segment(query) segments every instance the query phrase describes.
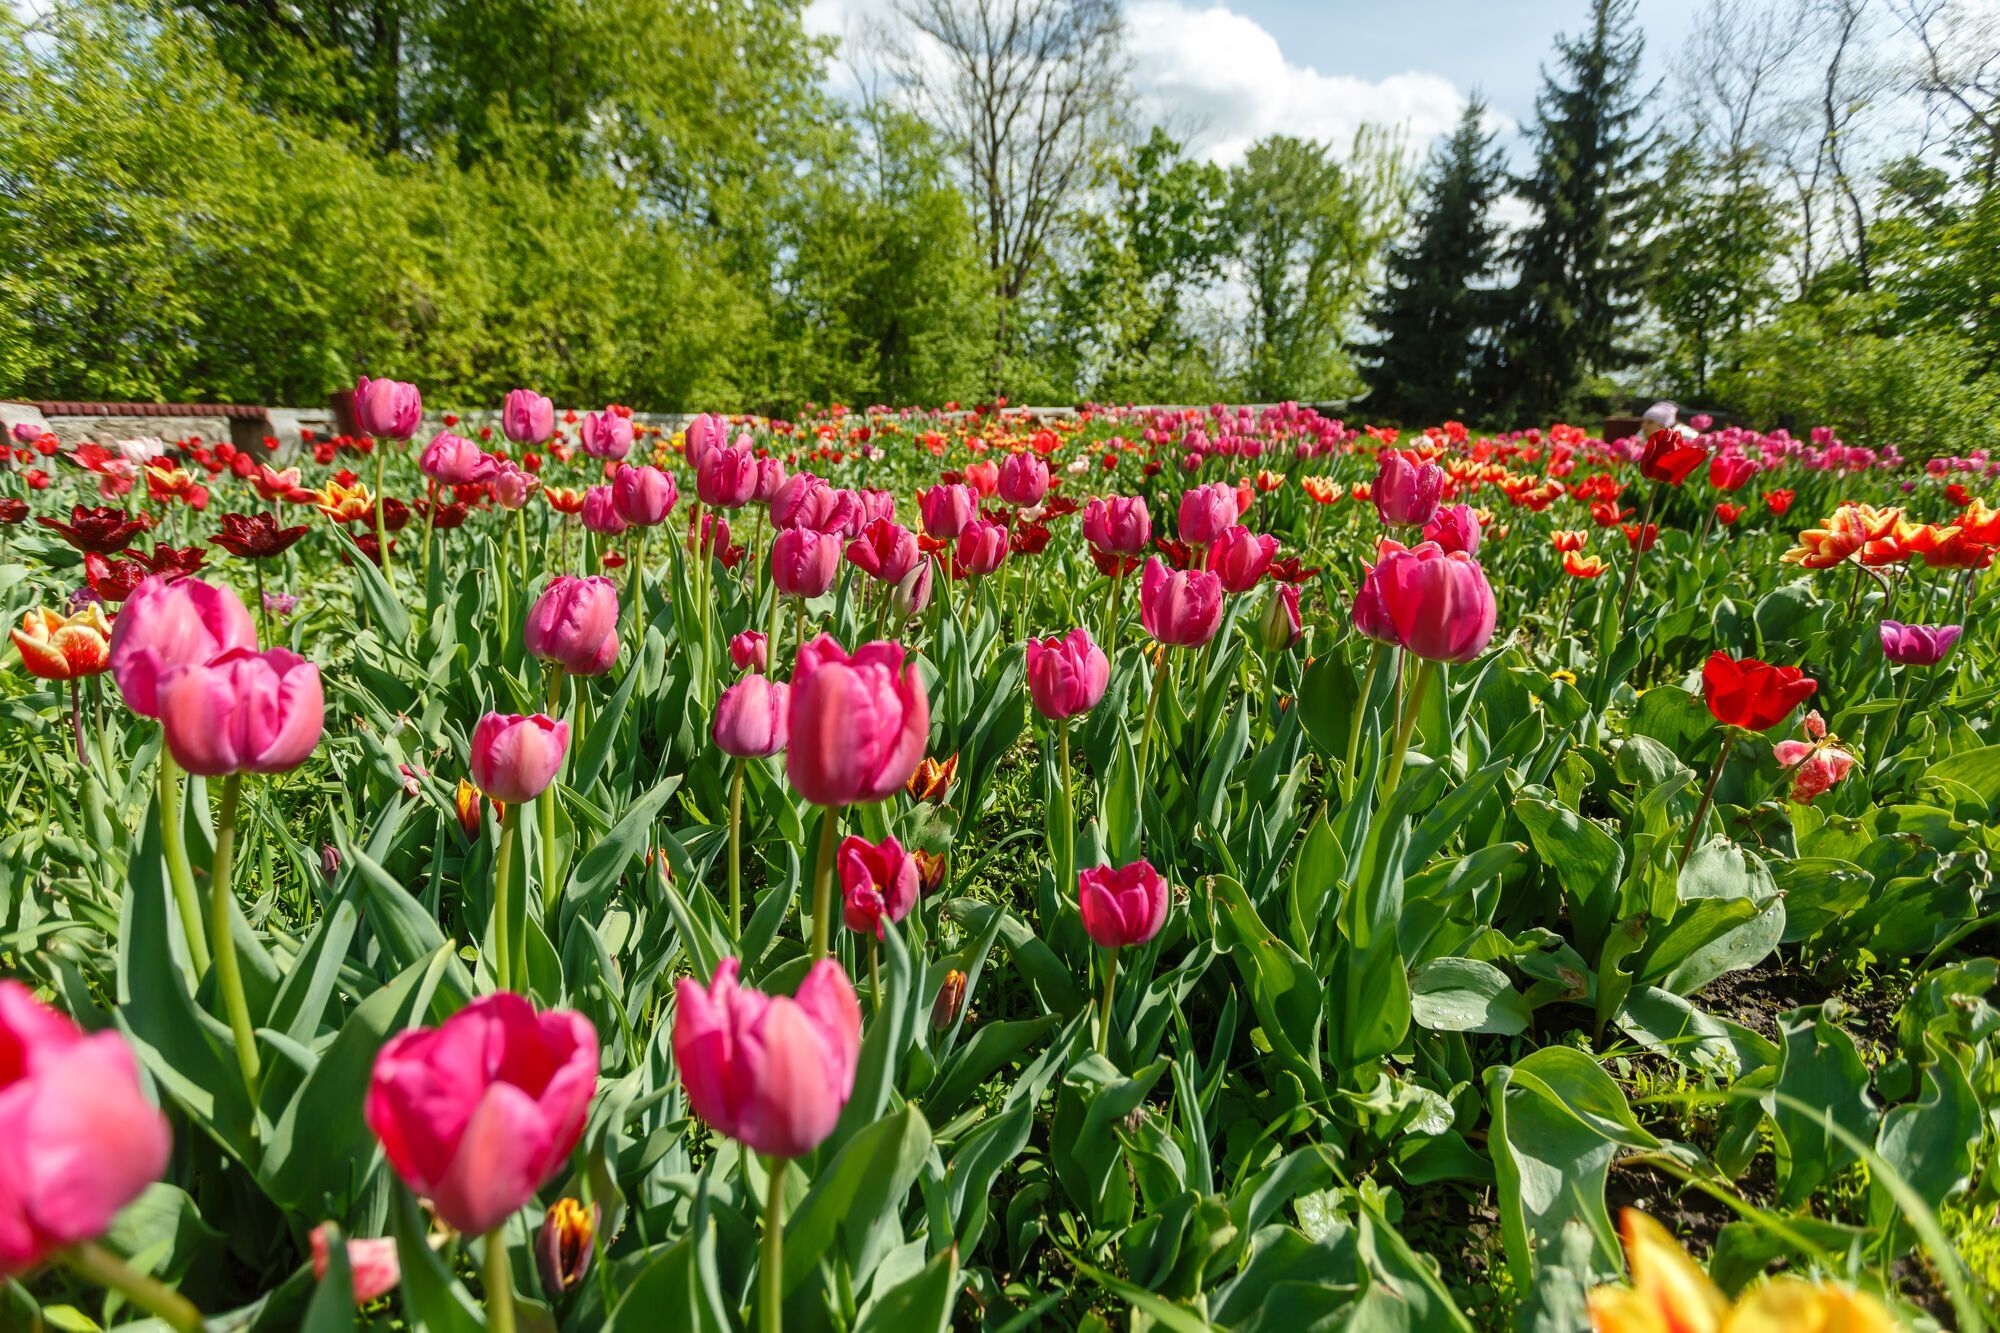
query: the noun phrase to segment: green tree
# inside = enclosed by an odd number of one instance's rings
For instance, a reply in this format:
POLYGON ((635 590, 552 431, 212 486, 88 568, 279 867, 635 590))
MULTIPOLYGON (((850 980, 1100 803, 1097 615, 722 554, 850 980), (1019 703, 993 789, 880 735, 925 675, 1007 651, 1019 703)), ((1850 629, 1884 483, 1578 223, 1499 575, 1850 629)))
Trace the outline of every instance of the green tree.
POLYGON ((1636 315, 1645 272, 1643 225, 1648 204, 1645 171, 1650 139, 1639 121, 1645 106, 1636 82, 1644 38, 1634 19, 1636 0, 1593 0, 1588 28, 1582 37, 1558 39, 1558 72, 1545 75, 1534 128, 1535 164, 1532 174, 1515 183, 1536 214, 1513 250, 1518 276, 1511 292, 1505 343, 1507 372, 1520 418, 1539 420, 1576 408, 1589 376, 1614 372, 1639 360, 1625 338, 1636 315))
POLYGON ((1359 383, 1345 347, 1356 315, 1370 287, 1384 247, 1401 218, 1407 194, 1406 169, 1396 139, 1373 127, 1362 127, 1345 162, 1335 158, 1326 145, 1279 134, 1257 141, 1230 174, 1230 219, 1238 241, 1236 257, 1249 302, 1241 391, 1256 399, 1335 397, 1352 392, 1359 383))
POLYGON ((1380 336, 1356 348, 1362 359, 1360 373, 1371 392, 1370 413, 1428 425, 1448 418, 1484 417, 1493 413, 1492 345, 1501 311, 1493 280, 1499 269, 1502 230, 1491 215, 1504 178, 1504 162, 1483 122, 1488 108, 1476 97, 1468 102, 1454 135, 1435 151, 1411 239, 1389 253, 1386 284, 1371 306, 1367 320, 1380 336))
POLYGON ((1718 158, 1692 143, 1675 144, 1667 156, 1657 201, 1649 294, 1671 339, 1665 359, 1669 376, 1682 394, 1703 402, 1708 398, 1718 350, 1728 339, 1743 332, 1778 294, 1775 262, 1787 236, 1781 206, 1752 163, 1735 156, 1718 158))

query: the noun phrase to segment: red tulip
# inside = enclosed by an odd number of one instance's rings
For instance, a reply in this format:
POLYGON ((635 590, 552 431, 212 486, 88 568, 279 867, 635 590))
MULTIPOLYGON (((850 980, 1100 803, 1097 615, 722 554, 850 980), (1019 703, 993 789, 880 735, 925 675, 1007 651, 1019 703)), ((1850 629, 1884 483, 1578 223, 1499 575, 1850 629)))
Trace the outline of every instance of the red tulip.
POLYGON ((1708 449, 1691 443, 1674 428, 1654 430, 1649 437, 1640 462, 1641 474, 1650 480, 1678 487, 1708 458, 1708 449))
POLYGON ((1799 704, 1816 692, 1816 682, 1803 676, 1799 668, 1774 666, 1755 659, 1735 660, 1717 650, 1703 668, 1704 697, 1712 714, 1723 724, 1761 733, 1780 722, 1799 704))
POLYGON ((1423 537, 1447 552, 1461 551, 1470 556, 1477 556, 1483 530, 1478 514, 1471 506, 1464 504, 1453 504, 1439 507, 1423 528, 1423 537))
POLYGON ((883 938, 885 921, 894 924, 907 915, 919 896, 919 878, 916 864, 894 837, 886 838, 878 845, 850 835, 839 844, 836 863, 843 893, 843 920, 849 929, 883 938))
POLYGON ((254 559, 269 559, 281 554, 303 537, 310 530, 304 525, 281 528, 271 513, 259 512, 252 515, 236 513, 224 514, 221 519, 222 530, 211 539, 211 544, 220 547, 241 558, 254 559))
POLYGON ((390 1039, 376 1057, 364 1107, 365 1121, 380 1141, 390 1165, 414 1192, 431 1200, 440 1219, 465 1234, 490 1233, 527 1202, 563 1164, 582 1135, 597 1076, 599 1042, 587 1018, 564 1009, 539 1013, 520 995, 504 992, 477 998, 437 1027, 408 1030, 390 1039))
POLYGON ((82 552, 108 555, 123 550, 147 525, 144 519, 131 517, 121 508, 72 506, 70 524, 51 517, 38 515, 36 522, 57 532, 73 547, 82 552))
POLYGON ((728 650, 733 664, 737 669, 763 671, 768 667, 768 640, 764 633, 757 631, 744 631, 732 636, 728 650))
POLYGON ((1113 949, 1143 944, 1155 938, 1164 923, 1168 906, 1167 884, 1148 862, 1142 859, 1118 869, 1102 866, 1085 869, 1079 873, 1078 898, 1083 925, 1090 938, 1102 948, 1113 949))

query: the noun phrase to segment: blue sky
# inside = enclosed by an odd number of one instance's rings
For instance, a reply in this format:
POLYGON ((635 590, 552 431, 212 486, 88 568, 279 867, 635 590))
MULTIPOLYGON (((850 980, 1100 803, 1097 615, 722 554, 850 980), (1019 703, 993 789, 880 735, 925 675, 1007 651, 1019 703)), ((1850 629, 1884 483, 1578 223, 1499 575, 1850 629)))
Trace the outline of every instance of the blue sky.
MULTIPOLYGON (((1136 119, 1163 121, 1201 155, 1229 164, 1264 133, 1287 132, 1345 145, 1362 123, 1402 125, 1415 150, 1450 129, 1475 87, 1495 109, 1509 149, 1519 149, 1515 131, 1531 117, 1541 72, 1559 32, 1582 30, 1587 0, 1405 0, 1394 4, 1363 0, 1126 0, 1128 44, 1135 65, 1136 119)), ((1702 7, 1698 0, 1640 0, 1639 20, 1648 33, 1647 74, 1657 78, 1671 68, 1702 7)), ((867 65, 867 25, 891 11, 893 0, 812 0, 806 19, 815 30, 843 38, 848 62, 867 65)), ((837 87, 854 76, 838 67, 829 76, 837 87)))

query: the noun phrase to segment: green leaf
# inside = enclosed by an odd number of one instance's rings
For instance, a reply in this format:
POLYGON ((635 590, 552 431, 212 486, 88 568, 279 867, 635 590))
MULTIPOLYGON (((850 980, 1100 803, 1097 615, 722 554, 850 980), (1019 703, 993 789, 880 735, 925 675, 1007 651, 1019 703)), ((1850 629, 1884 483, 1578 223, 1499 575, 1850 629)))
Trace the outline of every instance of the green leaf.
POLYGON ((956 1248, 948 1247, 935 1256, 925 1267, 870 1302, 855 1327, 855 1333, 942 1333, 948 1328, 959 1285, 956 1248))
POLYGON ((1493 964, 1460 957, 1437 959, 1417 967, 1411 975, 1411 1009, 1413 1019, 1422 1026, 1437 1031, 1481 1032, 1512 1035, 1526 1030, 1532 1014, 1525 1000, 1512 988, 1505 974, 1493 964))
POLYGON ((325 1274, 320 1277, 306 1310, 300 1333, 351 1333, 357 1326, 352 1267, 350 1263, 345 1238, 334 1224, 327 1223, 328 1250, 325 1274))
POLYGON ((1536 855, 1551 868, 1570 903, 1577 930, 1577 948, 1586 957, 1598 956, 1614 915, 1625 860, 1623 846, 1599 825, 1569 809, 1532 796, 1523 796, 1513 808, 1528 832, 1536 855))
POLYGON ((805 1199, 785 1224, 783 1290, 788 1298, 826 1259, 832 1247, 838 1244, 856 1284, 865 1282, 878 1255, 877 1237, 895 1228, 901 1207, 931 1149, 931 1129, 921 1112, 913 1104, 860 1130, 813 1179, 805 1199))

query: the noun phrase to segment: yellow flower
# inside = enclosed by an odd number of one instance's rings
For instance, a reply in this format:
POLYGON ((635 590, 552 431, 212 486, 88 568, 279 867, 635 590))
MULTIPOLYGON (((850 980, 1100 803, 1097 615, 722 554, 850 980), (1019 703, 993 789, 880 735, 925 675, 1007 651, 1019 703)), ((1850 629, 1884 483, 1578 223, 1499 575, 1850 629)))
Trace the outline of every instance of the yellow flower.
POLYGON ((1622 1212, 1621 1227, 1631 1273, 1631 1286, 1603 1286, 1590 1293, 1588 1306, 1594 1333, 1895 1333, 1899 1326, 1875 1298, 1836 1283, 1778 1277, 1756 1287, 1734 1306, 1661 1225, 1636 1209, 1622 1212))
POLYGON ((1575 673, 1567 669, 1559 669, 1549 674, 1551 679, 1573 686, 1577 684, 1578 679, 1575 673))
POLYGON ((314 495, 314 503, 323 515, 337 522, 347 522, 355 519, 372 516, 374 508, 373 499, 366 485, 358 482, 349 487, 331 481, 314 495))

